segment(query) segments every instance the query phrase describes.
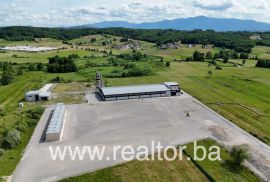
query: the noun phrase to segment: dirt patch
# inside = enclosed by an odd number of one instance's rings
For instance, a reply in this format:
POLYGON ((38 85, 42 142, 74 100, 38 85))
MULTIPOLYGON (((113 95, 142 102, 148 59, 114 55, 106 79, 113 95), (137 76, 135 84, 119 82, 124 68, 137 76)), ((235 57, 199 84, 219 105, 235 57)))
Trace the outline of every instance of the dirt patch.
POLYGON ((208 131, 210 131, 213 137, 217 139, 219 141, 224 141, 222 142, 228 141, 230 140, 229 136, 227 132, 227 129, 223 127, 217 126, 209 126, 208 129, 208 131))
POLYGON ((263 170, 263 174, 267 175, 265 177, 269 179, 270 179, 270 159, 267 159, 267 157, 261 154, 257 151, 252 150, 254 151, 252 151, 249 147, 249 151, 253 153, 253 154, 255 153, 256 155, 252 155, 250 159, 247 161, 250 163, 257 169, 262 172, 263 170))

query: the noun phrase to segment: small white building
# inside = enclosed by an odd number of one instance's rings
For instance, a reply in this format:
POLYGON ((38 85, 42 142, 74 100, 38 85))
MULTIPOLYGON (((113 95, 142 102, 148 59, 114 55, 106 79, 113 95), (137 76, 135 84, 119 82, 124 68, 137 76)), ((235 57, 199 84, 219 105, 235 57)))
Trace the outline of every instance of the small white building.
POLYGON ((28 102, 34 102, 43 100, 47 101, 51 99, 51 95, 52 95, 51 91, 54 85, 55 84, 46 84, 45 86, 38 90, 34 90, 27 92, 25 96, 25 100, 28 102))

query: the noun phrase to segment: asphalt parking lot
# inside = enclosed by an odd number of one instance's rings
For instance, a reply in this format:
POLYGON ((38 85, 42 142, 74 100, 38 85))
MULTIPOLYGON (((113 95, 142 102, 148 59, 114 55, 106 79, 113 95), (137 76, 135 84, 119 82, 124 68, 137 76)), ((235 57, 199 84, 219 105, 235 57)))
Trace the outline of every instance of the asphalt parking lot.
POLYGON ((63 137, 63 141, 46 143, 40 141, 44 129, 52 108, 48 108, 43 115, 26 149, 22 159, 15 171, 12 181, 17 182, 55 181, 67 177, 99 169, 117 164, 124 161, 119 158, 116 160, 106 160, 106 157, 102 161, 80 160, 73 161, 69 158, 63 161, 59 160, 52 161, 48 146, 95 146, 95 145, 108 147, 104 156, 111 156, 113 145, 130 145, 136 147, 142 145, 150 147, 152 141, 156 141, 160 142, 164 145, 179 145, 208 137, 211 137, 226 145, 243 144, 247 144, 252 152, 257 152, 253 160, 257 162, 249 164, 259 173, 267 178, 270 178, 270 168, 269 164, 270 156, 270 151, 269 147, 229 122, 185 93, 181 96, 177 97, 146 99, 110 102, 96 102, 85 104, 67 106, 67 118, 65 122, 65 128, 63 137), (187 118, 187 111, 191 115, 187 118))

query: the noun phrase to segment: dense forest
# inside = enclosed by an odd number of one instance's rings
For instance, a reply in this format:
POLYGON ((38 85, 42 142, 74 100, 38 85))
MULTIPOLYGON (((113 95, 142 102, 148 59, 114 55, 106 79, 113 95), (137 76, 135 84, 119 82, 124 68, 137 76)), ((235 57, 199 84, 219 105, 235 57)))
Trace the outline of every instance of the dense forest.
POLYGON ((255 45, 265 45, 270 46, 270 33, 254 32, 216 32, 212 30, 203 31, 201 30, 185 31, 171 30, 173 29, 165 30, 146 30, 138 29, 116 28, 99 29, 91 28, 80 29, 72 28, 48 28, 26 27, 20 27, 4 27, 0 28, 0 38, 2 39, 14 41, 30 40, 34 40, 34 38, 43 38, 47 37, 65 41, 65 40, 69 40, 83 36, 94 34, 109 34, 123 37, 152 42, 158 45, 171 42, 176 42, 180 41, 186 44, 204 44, 202 45, 212 44, 217 47, 222 47, 226 48, 233 49, 238 52, 245 52, 249 53, 255 45), (254 34, 260 35, 261 40, 251 40, 250 37, 254 34))

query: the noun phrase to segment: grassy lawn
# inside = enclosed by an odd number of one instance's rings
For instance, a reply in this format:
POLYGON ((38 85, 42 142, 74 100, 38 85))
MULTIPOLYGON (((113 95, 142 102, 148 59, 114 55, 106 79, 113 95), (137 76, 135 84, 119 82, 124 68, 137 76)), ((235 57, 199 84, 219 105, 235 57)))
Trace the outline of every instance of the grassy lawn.
POLYGON ((206 53, 211 50, 213 54, 219 51, 221 49, 219 48, 213 48, 210 46, 207 48, 202 48, 202 46, 200 45, 196 45, 196 46, 191 48, 187 47, 188 46, 184 44, 178 49, 165 49, 153 48, 148 46, 145 50, 142 50, 144 53, 152 55, 160 56, 164 57, 164 59, 168 61, 172 61, 175 59, 179 60, 184 59, 187 57, 191 57, 194 51, 197 50, 201 52, 206 53))
POLYGON ((38 52, 34 53, 26 52, 8 51, 7 51, 4 53, 0 53, 0 61, 13 62, 18 63, 37 62, 48 63, 48 58, 56 55, 63 56, 67 56, 71 54, 77 54, 82 57, 85 56, 89 55, 96 54, 95 52, 78 49, 61 49, 63 50, 58 50, 43 52, 38 52), (14 55, 18 56, 16 57, 18 58, 14 58, 14 55))
MULTIPOLYGON (((221 182, 229 182, 240 181, 253 182, 260 181, 257 177, 246 168, 241 166, 238 166, 232 163, 232 159, 227 151, 223 148, 221 148, 221 161, 211 161, 207 159, 202 161, 194 161, 216 181, 221 182)), ((198 141, 197 146, 203 146, 209 151, 210 146, 214 146, 218 145, 215 141, 209 140, 198 141)), ((194 155, 194 147, 192 142, 191 144, 187 145, 187 149, 184 150, 187 154, 187 155, 194 159, 193 157, 194 155)), ((203 154, 202 150, 198 150, 197 154, 200 158, 203 154)))
POLYGON ((74 83, 58 83, 53 90, 54 93, 71 92, 81 92, 86 90, 84 84, 82 83, 72 82, 74 83))
POLYGON ((255 46, 257 47, 253 48, 252 53, 253 56, 257 56, 262 59, 270 59, 270 47, 264 46, 255 46))
POLYGON ((60 182, 108 182, 106 181, 115 182, 137 182, 141 181, 156 182, 184 182, 188 181, 193 182, 200 182, 209 181, 196 167, 192 162, 188 161, 184 158, 181 160, 175 160, 170 162, 168 161, 160 161, 156 160, 150 161, 133 161, 112 167, 100 170, 92 173, 86 174, 76 177, 65 179, 60 182))
MULTIPOLYGON (((189 155, 192 159, 193 153, 193 143, 187 145, 186 144, 187 148, 184 153, 188 155, 183 155, 183 160, 175 160, 170 162, 165 160, 161 161, 156 160, 152 161, 136 161, 136 160, 112 167, 85 174, 75 177, 68 178, 61 181, 62 182, 90 182, 94 181, 101 182, 105 181, 118 182, 124 182, 128 181, 130 182, 147 181, 151 182, 158 181, 196 181, 194 182, 203 181, 207 181, 232 182, 237 181, 248 182, 253 182, 260 181, 256 176, 245 167, 236 166, 228 161, 232 161, 232 160, 229 154, 225 149, 221 147, 221 161, 209 161, 208 159, 201 161, 196 161, 196 165, 193 161, 186 160, 189 155), (205 177, 207 173, 209 177, 205 177), (200 170, 198 166, 200 166, 200 170)), ((209 140, 202 140, 197 143, 197 146, 204 146, 209 153, 209 147, 218 145, 215 141, 209 140)), ((200 158, 202 155, 202 150, 198 150, 197 154, 200 158)), ((169 157, 173 154, 169 151, 169 157)))

